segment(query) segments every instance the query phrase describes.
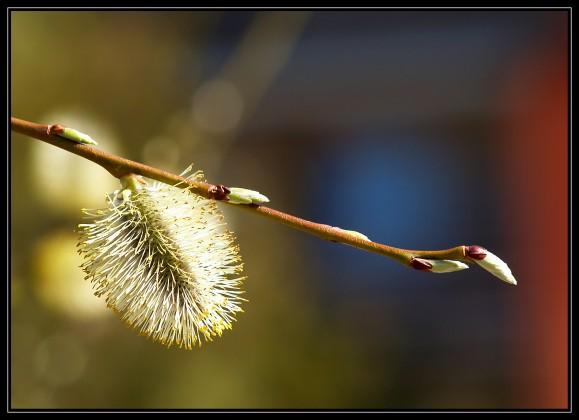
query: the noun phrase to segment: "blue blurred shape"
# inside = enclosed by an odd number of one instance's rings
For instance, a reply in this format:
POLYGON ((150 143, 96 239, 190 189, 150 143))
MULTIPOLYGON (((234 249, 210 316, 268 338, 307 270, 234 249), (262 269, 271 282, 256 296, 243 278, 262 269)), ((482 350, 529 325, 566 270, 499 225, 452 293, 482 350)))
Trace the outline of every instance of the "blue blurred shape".
MULTIPOLYGON (((355 230, 367 235, 371 240, 403 248, 435 248, 453 242, 457 228, 454 215, 464 196, 461 173, 464 169, 450 145, 436 139, 406 134, 398 136, 384 137, 378 141, 373 138, 352 138, 330 149, 326 155, 317 162, 318 170, 316 189, 310 196, 318 197, 314 210, 316 219, 341 228, 355 230)), ((391 263, 380 256, 374 256, 342 246, 328 246, 324 243, 318 243, 315 252, 340 277, 356 277, 356 282, 367 281, 372 282, 378 277, 374 274, 387 271, 395 277, 397 271, 408 270, 395 263, 391 263)))

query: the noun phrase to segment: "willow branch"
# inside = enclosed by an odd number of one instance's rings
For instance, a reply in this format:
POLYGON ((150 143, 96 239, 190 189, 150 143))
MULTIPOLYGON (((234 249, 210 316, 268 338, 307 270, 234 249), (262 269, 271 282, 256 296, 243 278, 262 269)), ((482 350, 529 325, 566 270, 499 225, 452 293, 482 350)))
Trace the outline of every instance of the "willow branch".
MULTIPOLYGON (((187 188, 192 192, 208 199, 216 200, 228 204, 227 187, 201 182, 196 182, 166 171, 108 153, 90 145, 77 143, 61 137, 57 134, 59 125, 43 125, 11 117, 11 130, 45 142, 87 159, 101 166, 117 178, 133 174, 139 175, 182 188, 187 188)), ((427 269, 415 258, 434 260, 449 260, 473 262, 467 255, 468 248, 462 245, 443 250, 412 250, 402 249, 364 239, 363 235, 328 225, 313 222, 261 205, 249 204, 251 205, 235 204, 234 206, 313 235, 323 239, 352 246, 360 249, 389 257, 405 265, 420 269, 427 269)))

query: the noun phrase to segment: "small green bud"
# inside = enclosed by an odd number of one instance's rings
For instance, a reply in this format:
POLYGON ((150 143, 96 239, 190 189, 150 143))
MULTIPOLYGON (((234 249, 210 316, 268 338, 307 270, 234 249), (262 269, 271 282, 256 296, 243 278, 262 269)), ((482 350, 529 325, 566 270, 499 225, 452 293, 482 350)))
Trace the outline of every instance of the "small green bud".
POLYGON ((358 239, 367 241, 371 241, 367 236, 359 232, 351 230, 346 230, 338 227, 334 227, 334 229, 337 229, 341 231, 349 234, 357 238, 358 239))
POLYGON ((256 191, 251 190, 243 188, 232 187, 227 189, 230 191, 227 197, 229 202, 233 204, 261 204, 266 203, 270 201, 267 197, 256 191))
POLYGON ((70 128, 65 127, 55 133, 59 136, 66 139, 79 143, 84 144, 96 145, 99 144, 95 141, 88 135, 77 130, 70 128))
POLYGON ((146 183, 142 177, 134 174, 129 174, 120 178, 121 186, 122 184, 123 189, 132 191, 136 192, 142 188, 142 185, 146 185, 146 183))

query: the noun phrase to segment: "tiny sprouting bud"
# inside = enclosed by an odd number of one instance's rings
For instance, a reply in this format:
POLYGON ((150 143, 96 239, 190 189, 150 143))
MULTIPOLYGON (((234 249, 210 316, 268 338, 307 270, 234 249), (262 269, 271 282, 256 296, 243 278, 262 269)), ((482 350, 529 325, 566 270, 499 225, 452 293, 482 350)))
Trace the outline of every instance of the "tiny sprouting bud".
POLYGON ((483 268, 498 278, 502 281, 513 285, 517 285, 517 282, 507 264, 494 254, 482 247, 474 245, 465 247, 465 251, 466 255, 483 268))
POLYGON ((411 266, 416 269, 436 273, 446 273, 458 271, 470 268, 468 265, 459 261, 451 260, 440 260, 417 258, 413 258, 411 261, 411 266))
POLYGON ((56 135, 63 138, 79 143, 84 144, 97 145, 99 144, 88 135, 77 130, 59 125, 51 125, 48 130, 48 134, 52 135, 56 135))
POLYGON ((124 191, 136 191, 141 189, 143 185, 146 185, 146 181, 142 178, 144 177, 132 174, 125 175, 120 178, 121 185, 124 191))
POLYGON ((264 195, 256 191, 251 190, 243 188, 229 187, 229 193, 227 197, 228 201, 233 204, 258 204, 268 203, 270 200, 264 195))
POLYGON ((361 240, 370 241, 370 239, 365 235, 359 232, 352 230, 347 230, 337 227, 333 227, 333 228, 342 232, 344 232, 353 236, 361 240))
MULTIPOLYGON (((108 196, 108 208, 83 211, 91 221, 78 226, 80 232, 79 251, 84 258, 82 268, 93 285, 95 295, 104 297, 108 306, 121 316, 123 321, 144 335, 165 345, 189 349, 201 344, 202 338, 209 341, 231 328, 241 304, 242 263, 233 234, 226 229, 223 217, 215 202, 178 188, 161 183, 146 184, 140 177, 129 175, 121 178, 122 189, 108 196)), ((186 178, 199 182, 203 180, 203 173, 197 172, 186 178)))

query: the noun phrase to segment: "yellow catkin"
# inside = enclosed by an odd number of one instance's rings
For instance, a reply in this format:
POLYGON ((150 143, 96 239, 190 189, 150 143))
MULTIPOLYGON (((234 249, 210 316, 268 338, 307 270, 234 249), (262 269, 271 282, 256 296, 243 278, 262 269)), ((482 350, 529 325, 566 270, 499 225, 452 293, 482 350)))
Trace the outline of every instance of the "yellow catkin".
MULTIPOLYGON (((165 345, 191 349, 202 342, 201 337, 209 341, 231 328, 241 304, 242 264, 233 234, 227 230, 223 216, 214 202, 175 187, 160 183, 135 187, 135 182, 132 187, 117 191, 107 197, 108 207, 104 209, 83 211, 91 222, 79 225, 79 253, 85 258, 82 267, 93 286, 95 295, 104 297, 108 306, 120 315, 122 320, 141 334, 165 345)), ((196 172, 187 178, 197 181, 203 181, 202 172, 196 172)))

